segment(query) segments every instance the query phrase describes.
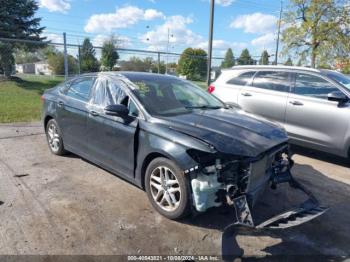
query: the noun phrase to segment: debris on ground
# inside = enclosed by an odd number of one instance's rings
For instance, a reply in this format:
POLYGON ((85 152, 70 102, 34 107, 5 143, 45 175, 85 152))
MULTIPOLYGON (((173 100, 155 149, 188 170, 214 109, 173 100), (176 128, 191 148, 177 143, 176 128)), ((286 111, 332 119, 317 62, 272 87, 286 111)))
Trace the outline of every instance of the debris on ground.
POLYGON ((17 178, 29 176, 29 174, 27 173, 23 173, 25 174, 17 174, 13 176, 16 177, 17 177, 17 178))

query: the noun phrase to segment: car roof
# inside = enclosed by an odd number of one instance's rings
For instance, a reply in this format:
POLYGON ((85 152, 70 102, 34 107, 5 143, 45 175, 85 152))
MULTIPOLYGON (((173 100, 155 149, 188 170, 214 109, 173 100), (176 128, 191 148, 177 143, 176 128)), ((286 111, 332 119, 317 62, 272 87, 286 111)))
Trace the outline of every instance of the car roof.
POLYGON ((159 74, 146 72, 142 72, 124 71, 103 71, 105 72, 101 72, 87 73, 76 76, 77 77, 91 76, 96 77, 101 76, 120 77, 130 79, 139 77, 143 79, 152 79, 156 78, 171 79, 177 78, 177 77, 170 75, 159 74))
POLYGON ((313 68, 296 66, 272 65, 244 65, 240 66, 233 66, 233 67, 228 69, 224 69, 223 71, 240 70, 244 69, 244 70, 248 69, 257 70, 267 69, 280 70, 295 70, 321 73, 322 71, 323 70, 313 68))

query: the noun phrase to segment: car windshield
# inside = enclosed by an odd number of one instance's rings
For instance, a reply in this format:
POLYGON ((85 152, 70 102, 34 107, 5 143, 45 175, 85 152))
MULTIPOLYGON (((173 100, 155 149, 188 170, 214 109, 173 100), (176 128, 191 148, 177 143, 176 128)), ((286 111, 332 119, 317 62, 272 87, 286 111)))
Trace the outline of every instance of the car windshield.
POLYGON ((328 77, 337 82, 345 87, 350 90, 350 77, 346 76, 345 75, 338 72, 328 72, 327 75, 328 77))
POLYGON ((151 115, 159 115, 163 116, 181 114, 192 112, 194 110, 212 110, 222 108, 225 106, 222 102, 199 87, 187 81, 173 77, 158 77, 153 75, 137 76, 126 76, 133 84, 133 92, 151 115))

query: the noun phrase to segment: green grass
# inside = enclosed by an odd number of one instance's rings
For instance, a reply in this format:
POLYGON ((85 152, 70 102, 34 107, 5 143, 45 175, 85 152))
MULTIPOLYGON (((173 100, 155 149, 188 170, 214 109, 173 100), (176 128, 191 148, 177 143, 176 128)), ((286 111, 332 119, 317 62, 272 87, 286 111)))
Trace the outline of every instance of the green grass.
POLYGON ((40 119, 41 109, 41 102, 40 97, 45 90, 54 86, 63 81, 63 77, 39 76, 20 76, 4 81, 0 81, 0 123, 23 122, 35 121, 40 119))
MULTIPOLYGON (((36 121, 40 119, 41 113, 41 102, 40 97, 45 90, 54 86, 63 81, 63 77, 39 76, 34 76, 23 75, 6 81, 0 81, 0 123, 25 122, 36 121)), ((207 87, 205 82, 197 81, 193 81, 193 83, 206 90, 207 87)))

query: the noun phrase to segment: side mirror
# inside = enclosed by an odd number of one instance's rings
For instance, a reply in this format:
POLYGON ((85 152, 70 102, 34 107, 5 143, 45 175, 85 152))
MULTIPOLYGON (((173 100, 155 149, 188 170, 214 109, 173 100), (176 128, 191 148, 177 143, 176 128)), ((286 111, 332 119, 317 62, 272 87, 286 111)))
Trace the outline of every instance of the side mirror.
POLYGON ((108 115, 122 117, 126 117, 129 113, 129 112, 128 108, 124 105, 120 104, 115 104, 117 105, 109 105, 104 109, 107 116, 108 115))
POLYGON ((328 100, 331 101, 335 101, 341 103, 345 103, 350 100, 349 99, 345 94, 344 94, 340 91, 334 91, 328 94, 328 100))

